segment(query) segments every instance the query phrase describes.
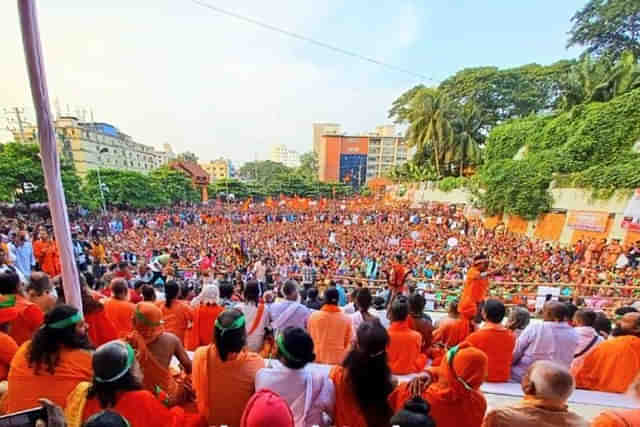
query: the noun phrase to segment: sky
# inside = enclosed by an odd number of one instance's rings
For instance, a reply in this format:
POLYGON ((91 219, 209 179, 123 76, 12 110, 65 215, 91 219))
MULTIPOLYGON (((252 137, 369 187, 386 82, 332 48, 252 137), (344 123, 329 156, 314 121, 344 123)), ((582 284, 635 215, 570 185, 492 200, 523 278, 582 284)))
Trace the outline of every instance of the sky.
MULTIPOLYGON (((348 56, 214 12, 189 0, 113 0, 107 1, 65 0, 38 0, 38 13, 51 103, 57 99, 63 113, 85 110, 88 121, 92 110, 95 121, 111 123, 140 142, 158 147, 170 142, 175 152, 192 151, 203 161, 224 157, 237 162, 267 159, 270 146, 283 144, 302 153, 312 151, 312 122, 339 122, 345 132, 358 133, 373 130, 376 125, 389 123, 387 112, 395 97, 417 84, 433 85, 466 67, 485 66, 512 67, 532 63, 546 64, 579 55, 580 49, 565 49, 571 17, 587 0, 538 0, 534 1, 472 0, 429 1, 425 0, 204 0, 200 1, 429 77, 422 79, 348 56)), ((4 109, 16 107, 24 108, 28 120, 34 118, 15 1, 1 0, 0 5, 0 127, 6 127, 4 109)))

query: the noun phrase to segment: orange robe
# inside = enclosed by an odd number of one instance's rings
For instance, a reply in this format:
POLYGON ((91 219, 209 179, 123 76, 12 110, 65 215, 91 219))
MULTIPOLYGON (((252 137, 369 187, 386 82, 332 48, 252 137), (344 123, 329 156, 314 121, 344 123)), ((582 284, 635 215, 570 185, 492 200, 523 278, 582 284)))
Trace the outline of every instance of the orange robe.
POLYGON ((80 349, 61 349, 58 362, 53 375, 48 370, 46 364, 41 365, 37 376, 34 371, 35 367, 30 367, 27 358, 30 341, 23 344, 18 350, 12 361, 8 377, 7 407, 8 413, 29 409, 40 406, 37 399, 46 398, 64 408, 66 403, 66 398, 81 381, 89 381, 93 378, 92 361, 92 355, 89 351, 80 349))
POLYGON ((116 298, 109 298, 104 304, 104 309, 107 317, 115 327, 119 337, 123 337, 132 332, 133 328, 133 318, 136 306, 128 301, 115 299, 116 298))
MULTIPOLYGON (((177 427, 206 427, 208 423, 200 416, 195 414, 191 415, 185 413, 183 409, 179 407, 167 408, 150 392, 146 390, 140 390, 136 391, 127 391, 120 394, 117 399, 116 405, 111 409, 127 419, 131 427, 146 427, 150 426, 177 427)), ((103 410, 97 398, 86 400, 83 413, 83 422, 93 415, 103 410)))
POLYGON ((351 342, 353 334, 352 329, 352 321, 347 315, 343 314, 337 306, 325 304, 321 309, 311 314, 308 320, 307 327, 309 333, 315 345, 316 363, 331 364, 338 364, 342 362, 351 342))
POLYGON ((486 323, 481 329, 473 333, 467 337, 466 342, 483 351, 488 356, 488 369, 487 382, 508 382, 510 377, 510 372, 516 340, 515 334, 510 330, 498 324, 486 323))
POLYGON ((477 313, 479 303, 485 299, 489 288, 489 281, 486 277, 482 277, 482 273, 476 267, 472 266, 468 271, 458 307, 460 315, 459 319, 452 323, 448 332, 447 330, 449 346, 457 344, 465 340, 468 335, 473 331, 473 320, 477 313))
POLYGON ((44 314, 39 306, 29 301, 25 298, 19 295, 16 295, 16 304, 15 306, 18 311, 18 317, 14 320, 10 322, 10 330, 9 334, 15 341, 19 345, 31 339, 34 333, 42 324, 44 320, 44 314))
POLYGON ((264 360, 258 354, 244 351, 234 355, 229 355, 228 361, 222 361, 214 345, 198 348, 194 354, 192 378, 198 410, 201 415, 207 418, 209 425, 220 425, 239 426, 243 411, 248 401, 255 391, 255 376, 257 371, 265 367, 264 360))
POLYGON ((388 330, 390 341, 387 351, 389 367, 394 375, 403 375, 420 372, 424 369, 427 361, 427 356, 421 352, 422 348, 422 338, 421 334, 409 328, 407 320, 400 322, 392 322, 388 330))
POLYGON ((595 418, 591 423, 591 427, 621 427, 640 426, 640 409, 632 409, 634 410, 616 411, 605 411, 595 418))
POLYGON ((580 361, 572 366, 571 372, 576 381, 576 388, 587 389, 607 392, 620 393, 625 393, 640 371, 640 338, 633 336, 621 336, 601 342, 580 361))
POLYGON ((58 249, 56 243, 51 240, 45 241, 39 240, 34 242, 33 246, 34 256, 39 264, 43 272, 47 273, 51 277, 58 276, 61 272, 60 259, 58 249))
POLYGON ((0 332, 0 381, 6 380, 8 374, 11 361, 18 349, 18 347, 14 339, 10 336, 4 333, 0 332))
POLYGON ((368 427, 365 417, 357 402, 356 398, 347 379, 347 370, 341 366, 336 366, 331 369, 329 376, 334 385, 335 391, 335 400, 334 425, 338 426, 361 427, 368 427))
POLYGON ((191 310, 185 302, 177 300, 173 300, 171 307, 166 307, 166 303, 162 302, 159 306, 162 311, 165 331, 175 335, 184 343, 185 334, 187 329, 192 321, 193 317, 191 310))
MULTIPOLYGON (((472 347, 468 343, 463 343, 453 362, 453 369, 445 358, 439 368, 429 368, 436 381, 423 392, 421 397, 431 405, 430 415, 438 427, 480 427, 482 423, 487 407, 486 400, 479 389, 486 375, 487 369, 487 359, 483 352, 472 347), (459 380, 455 379, 459 375, 472 389, 468 391, 459 380)), ((398 412, 411 397, 407 383, 401 383, 389 397, 389 402, 394 412, 398 412)))
POLYGON ((190 348, 191 351, 200 346, 205 346, 211 344, 213 337, 214 325, 217 318, 224 310, 224 307, 216 304, 214 305, 202 304, 193 312, 193 331, 197 338, 194 348, 190 348))
POLYGON ((109 318, 108 318, 104 309, 100 309, 85 315, 84 320, 89 325, 87 333, 92 344, 95 348, 105 343, 113 340, 118 339, 119 335, 115 327, 109 318))
POLYGON ((422 338, 422 352, 426 353, 431 346, 433 337, 433 326, 429 327, 428 324, 424 324, 424 319, 415 319, 411 314, 408 318, 408 324, 411 329, 421 334, 422 338))

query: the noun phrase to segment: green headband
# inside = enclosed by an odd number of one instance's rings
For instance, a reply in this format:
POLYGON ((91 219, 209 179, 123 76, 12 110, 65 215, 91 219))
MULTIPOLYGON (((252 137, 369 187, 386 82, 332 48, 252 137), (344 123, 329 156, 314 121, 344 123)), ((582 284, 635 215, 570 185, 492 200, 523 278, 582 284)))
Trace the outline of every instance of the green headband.
POLYGON ((82 317, 79 311, 75 313, 75 314, 69 317, 56 322, 50 323, 46 325, 48 328, 55 329, 63 329, 76 324, 82 321, 82 317))
POLYGON ((289 352, 285 347, 283 334, 281 334, 277 336, 276 340, 277 346, 281 354, 288 360, 296 362, 304 362, 304 361, 292 355, 289 352))
POLYGON ((462 378, 455 372, 453 365, 453 361, 455 356, 459 350, 459 346, 457 345, 452 347, 447 351, 446 356, 447 361, 453 374, 459 382, 463 385, 465 389, 470 391, 474 389, 462 378))
POLYGON ((0 302, 0 309, 4 309, 14 307, 16 302, 16 296, 14 295, 10 295, 6 297, 4 301, 0 302))
POLYGON ((137 307, 134 315, 137 321, 138 321, 142 322, 145 326, 150 327, 156 327, 162 325, 162 321, 157 322, 153 322, 147 318, 144 314, 139 311, 139 307, 137 307))
POLYGON ((96 376, 94 378, 95 381, 101 383, 108 383, 113 382, 119 379, 125 375, 130 369, 134 362, 135 358, 135 352, 133 348, 127 343, 123 343, 127 350, 127 361, 125 366, 122 371, 110 378, 106 379, 96 376))
POLYGON ((244 315, 242 315, 236 319, 232 324, 227 327, 225 327, 220 323, 219 316, 215 323, 215 327, 220 330, 222 335, 227 331, 239 329, 244 327, 245 325, 245 319, 244 315))

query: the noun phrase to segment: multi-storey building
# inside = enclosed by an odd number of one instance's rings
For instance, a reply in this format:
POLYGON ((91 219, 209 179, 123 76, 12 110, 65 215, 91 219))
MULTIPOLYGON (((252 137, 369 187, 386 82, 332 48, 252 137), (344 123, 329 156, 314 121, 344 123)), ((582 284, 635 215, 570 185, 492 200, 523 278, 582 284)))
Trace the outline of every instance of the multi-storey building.
POLYGON ((349 183, 356 187, 360 186, 370 179, 388 175, 394 167, 405 163, 408 158, 408 152, 407 145, 403 137, 395 136, 395 130, 393 126, 378 126, 375 131, 365 135, 337 135, 333 134, 323 135, 319 150, 319 164, 325 167, 319 166, 319 180, 325 182, 340 182, 349 183))
POLYGON ((288 149, 285 145, 276 145, 272 147, 271 152, 270 159, 271 161, 280 163, 288 167, 295 168, 300 166, 300 156, 297 151, 288 149))
POLYGON ((231 161, 223 158, 219 158, 221 159, 214 160, 207 163, 200 164, 201 167, 206 171, 209 176, 211 180, 217 180, 222 179, 231 178, 235 176, 235 172, 231 161))
MULTIPOLYGON (((174 155, 169 145, 165 143, 165 151, 158 151, 151 146, 139 143, 110 124, 97 122, 80 122, 77 118, 69 116, 62 116, 54 122, 58 150, 64 159, 72 161, 79 175, 84 176, 90 170, 99 168, 107 168, 125 170, 129 170, 146 173, 167 163, 174 155)), ((23 128, 24 142, 37 142, 37 127, 28 125, 23 128)), ((14 139, 22 142, 22 136, 20 132, 14 132, 14 139)))
POLYGON ((323 142, 323 135, 339 135, 341 132, 341 128, 340 124, 332 123, 313 123, 313 149, 318 158, 318 166, 319 176, 323 176, 326 172, 326 150, 326 146, 323 142))

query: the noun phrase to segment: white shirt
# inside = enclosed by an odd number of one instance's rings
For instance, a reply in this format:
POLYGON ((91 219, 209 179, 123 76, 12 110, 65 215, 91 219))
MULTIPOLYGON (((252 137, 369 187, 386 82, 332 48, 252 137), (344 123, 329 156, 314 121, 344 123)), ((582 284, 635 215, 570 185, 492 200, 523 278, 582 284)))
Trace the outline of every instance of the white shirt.
MULTIPOLYGON (((264 310, 261 317, 260 322, 257 327, 253 332, 253 333, 247 336, 247 346, 250 352, 259 352, 262 348, 264 341, 265 329, 269 324, 268 308, 265 306, 264 310)), ((235 307, 241 311, 245 317, 245 327, 248 335, 252 327, 253 323, 258 311, 258 307, 251 303, 242 303, 235 307)))
POLYGON ((332 419, 335 405, 335 390, 333 384, 326 374, 315 372, 307 366, 299 370, 293 370, 284 366, 278 361, 270 361, 272 367, 264 368, 256 372, 255 387, 256 392, 264 389, 276 392, 287 402, 293 414, 296 427, 323 426, 329 426, 333 424, 325 422, 324 412, 332 419))

